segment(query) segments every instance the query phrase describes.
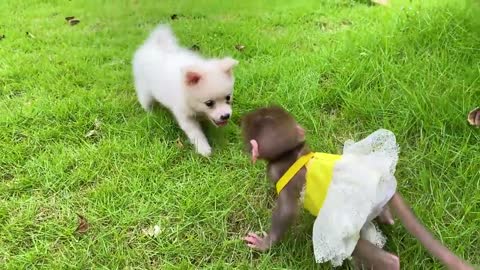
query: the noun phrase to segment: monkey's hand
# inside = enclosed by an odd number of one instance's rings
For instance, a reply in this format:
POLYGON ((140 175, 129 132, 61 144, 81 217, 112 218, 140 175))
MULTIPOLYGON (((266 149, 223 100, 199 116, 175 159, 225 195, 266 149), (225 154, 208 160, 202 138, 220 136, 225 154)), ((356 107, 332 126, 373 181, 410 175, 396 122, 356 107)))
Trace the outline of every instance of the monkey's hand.
POLYGON ((268 250, 271 246, 271 242, 270 238, 267 234, 263 237, 261 237, 254 233, 251 232, 243 239, 247 242, 247 246, 253 249, 260 251, 264 251, 268 250))

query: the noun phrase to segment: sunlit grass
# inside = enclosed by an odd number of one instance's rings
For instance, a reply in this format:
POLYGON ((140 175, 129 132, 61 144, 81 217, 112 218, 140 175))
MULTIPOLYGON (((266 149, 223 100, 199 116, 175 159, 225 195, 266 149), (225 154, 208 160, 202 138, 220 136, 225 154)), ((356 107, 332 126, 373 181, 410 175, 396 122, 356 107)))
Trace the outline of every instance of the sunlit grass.
MULTIPOLYGON (((313 218, 303 214, 283 243, 264 255, 251 252, 240 239, 250 230, 268 230, 274 193, 265 179, 263 165, 252 166, 242 151, 238 123, 241 114, 262 105, 277 103, 290 110, 307 129, 309 144, 317 151, 339 152, 345 139, 358 139, 381 127, 394 131, 402 150, 397 172, 399 187, 418 215, 434 234, 459 255, 478 264, 480 241, 480 131, 467 126, 466 113, 480 103, 480 28, 478 7, 466 5, 464 1, 396 1, 388 8, 372 6, 360 1, 340 0, 318 1, 104 1, 82 0, 68 1, 2 0, 0 4, 0 46, 0 268, 15 269, 42 267, 52 269, 127 268, 186 269, 191 268, 330 269, 329 265, 317 266, 314 262, 310 237, 313 218), (215 152, 211 160, 197 156, 166 110, 157 109, 151 114, 145 113, 137 103, 133 87, 130 61, 135 49, 159 21, 171 23, 181 42, 188 47, 197 45, 202 53, 211 56, 231 55, 241 62, 236 71, 236 86, 233 123, 221 130, 207 129, 215 152), (86 234, 76 235, 77 213, 86 217, 90 226, 86 234), (143 231, 155 225, 161 227, 157 238, 146 236, 143 231), (65 16, 76 16, 81 22, 71 27, 65 20, 65 16), (235 49, 238 44, 246 46, 242 52, 235 49)), ((437 269, 441 266, 399 225, 385 229, 388 239, 388 249, 400 255, 403 269, 437 269)))

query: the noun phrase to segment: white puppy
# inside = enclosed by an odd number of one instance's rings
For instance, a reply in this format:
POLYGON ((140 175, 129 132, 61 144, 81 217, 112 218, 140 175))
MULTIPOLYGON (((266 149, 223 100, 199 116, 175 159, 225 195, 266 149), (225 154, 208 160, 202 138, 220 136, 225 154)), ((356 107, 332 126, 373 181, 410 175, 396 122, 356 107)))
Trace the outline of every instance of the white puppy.
POLYGON ((198 152, 205 156, 211 155, 211 148, 197 120, 197 116, 206 116, 216 127, 226 125, 232 113, 231 104, 233 100, 233 91, 234 79, 232 71, 237 61, 229 57, 221 59, 207 59, 191 51, 179 46, 169 26, 160 24, 150 35, 145 42, 136 52, 133 59, 133 71, 137 96, 140 103, 145 110, 150 111, 153 101, 157 101, 170 110, 178 123, 198 152))

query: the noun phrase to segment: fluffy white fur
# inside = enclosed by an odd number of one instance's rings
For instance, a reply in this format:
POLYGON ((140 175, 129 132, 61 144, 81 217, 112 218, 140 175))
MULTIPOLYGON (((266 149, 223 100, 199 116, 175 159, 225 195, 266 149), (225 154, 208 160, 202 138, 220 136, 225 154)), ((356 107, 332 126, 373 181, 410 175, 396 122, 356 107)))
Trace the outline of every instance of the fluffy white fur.
POLYGON ((198 116, 205 116, 216 126, 226 125, 232 112, 231 103, 233 99, 233 93, 234 79, 232 71, 237 61, 228 57, 221 59, 207 59, 194 52, 179 46, 169 26, 160 24, 150 35, 144 43, 136 52, 133 59, 133 71, 137 96, 142 107, 147 111, 151 110, 152 103, 156 100, 171 111, 179 125, 184 131, 191 142, 199 153, 205 156, 210 155, 212 150, 198 122, 198 116))

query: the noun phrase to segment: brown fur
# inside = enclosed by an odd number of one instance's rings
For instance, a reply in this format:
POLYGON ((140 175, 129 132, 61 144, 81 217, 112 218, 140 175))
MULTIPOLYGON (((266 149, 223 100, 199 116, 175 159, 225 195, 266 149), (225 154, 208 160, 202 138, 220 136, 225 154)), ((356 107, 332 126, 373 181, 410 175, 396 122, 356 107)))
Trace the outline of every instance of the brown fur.
MULTIPOLYGON (((298 125, 293 117, 281 107, 273 106, 259 109, 248 114, 242 119, 242 133, 248 151, 252 153, 252 159, 260 158, 267 161, 267 173, 270 180, 275 183, 299 157, 310 152, 305 143, 303 130, 298 125)), ((299 197, 305 183, 306 171, 303 167, 284 188, 278 196, 275 207, 272 213, 271 228, 269 233, 263 238, 251 232, 245 239, 249 246, 262 251, 266 250, 279 241, 291 225, 298 212, 299 204, 299 197)), ((452 253, 430 234, 428 230, 417 220, 398 192, 392 198, 389 203, 408 231, 413 235, 437 258, 450 269, 456 269, 473 270, 473 268, 452 253)), ((395 270, 401 267, 397 256, 378 248, 366 240, 360 239, 353 253, 355 264, 359 268, 363 266, 369 269, 387 269, 395 270)), ((393 224, 393 218, 387 205, 378 218, 380 222, 393 224)))

